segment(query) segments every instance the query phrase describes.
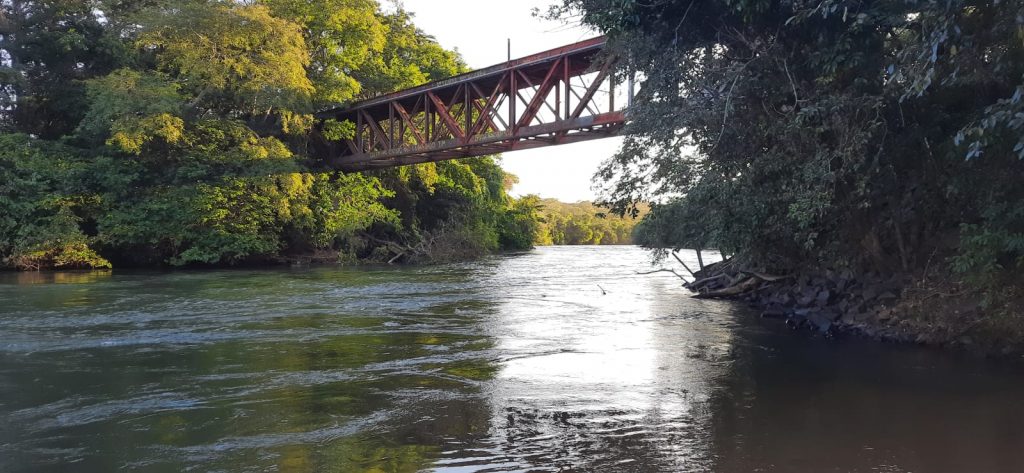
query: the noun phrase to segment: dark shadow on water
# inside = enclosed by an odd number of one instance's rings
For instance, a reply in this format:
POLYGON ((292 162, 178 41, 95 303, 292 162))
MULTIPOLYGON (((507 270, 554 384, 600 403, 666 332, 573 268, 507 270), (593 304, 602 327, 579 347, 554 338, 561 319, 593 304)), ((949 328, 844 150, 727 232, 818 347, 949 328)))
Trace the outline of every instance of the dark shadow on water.
POLYGON ((852 340, 837 342, 791 334, 783 327, 768 321, 742 329, 733 364, 709 404, 715 456, 715 471, 971 472, 1018 472, 1024 463, 1024 378, 1019 363, 987 361, 936 350, 852 340))

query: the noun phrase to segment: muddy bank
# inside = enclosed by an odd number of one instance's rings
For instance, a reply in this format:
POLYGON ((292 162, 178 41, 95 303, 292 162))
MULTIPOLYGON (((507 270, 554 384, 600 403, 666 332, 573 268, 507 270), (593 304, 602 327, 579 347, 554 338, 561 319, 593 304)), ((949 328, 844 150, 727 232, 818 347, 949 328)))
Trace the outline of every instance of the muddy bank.
POLYGON ((769 274, 748 269, 731 260, 709 265, 693 273, 695 280, 684 285, 699 298, 717 298, 743 301, 759 309, 761 317, 778 320, 794 330, 814 333, 826 337, 862 337, 885 342, 911 343, 953 348, 985 355, 1012 356, 1024 355, 1024 319, 1019 298, 1008 297, 999 301, 987 300, 975 290, 948 278, 935 277, 927 278, 906 274, 855 273, 849 270, 813 270, 792 274, 769 274))

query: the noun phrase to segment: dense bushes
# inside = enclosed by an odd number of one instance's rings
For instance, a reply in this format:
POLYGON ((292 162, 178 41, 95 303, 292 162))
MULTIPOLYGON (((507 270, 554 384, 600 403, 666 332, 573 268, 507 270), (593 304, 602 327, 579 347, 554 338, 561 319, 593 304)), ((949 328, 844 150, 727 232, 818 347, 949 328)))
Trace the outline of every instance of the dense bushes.
POLYGON ((26 268, 143 265, 235 264, 318 255, 371 258, 388 252, 388 243, 418 244, 426 235, 459 234, 459 248, 495 249, 528 245, 532 214, 506 195, 507 176, 492 159, 425 165, 364 175, 335 174, 305 154, 316 110, 465 71, 458 54, 445 50, 413 25, 406 12, 383 13, 374 0, 157 1, 106 1, 48 0, 0 4, 0 188, 0 266, 26 268))
POLYGON ((987 282, 1021 271, 1024 260, 1024 96, 1024 1, 772 1, 669 0, 654 2, 607 0, 567 0, 554 15, 574 15, 611 36, 612 52, 622 57, 620 72, 641 78, 640 94, 630 112, 629 134, 620 152, 601 169, 608 202, 621 212, 644 200, 658 202, 640 230, 643 244, 673 248, 700 245, 739 253, 756 265, 782 271, 811 267, 848 267, 859 271, 904 272, 950 262, 958 272, 987 282))
POLYGON ((91 249, 89 239, 80 230, 81 217, 76 214, 76 210, 94 204, 94 199, 79 189, 64 184, 68 182, 80 182, 84 163, 72 150, 58 144, 38 141, 23 135, 0 135, 0 254, 3 258, 2 264, 28 269, 47 267, 71 268, 88 267, 109 267, 109 263, 91 249))

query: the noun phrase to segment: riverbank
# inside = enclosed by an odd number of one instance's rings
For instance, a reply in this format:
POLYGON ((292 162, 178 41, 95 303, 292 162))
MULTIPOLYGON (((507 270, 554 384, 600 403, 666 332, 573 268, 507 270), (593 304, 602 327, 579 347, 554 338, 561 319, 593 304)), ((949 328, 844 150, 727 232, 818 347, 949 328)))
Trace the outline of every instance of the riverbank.
POLYGON ((783 275, 771 275, 743 269, 730 261, 709 265, 693 274, 697 280, 686 285, 699 298, 715 298, 741 300, 760 310, 760 317, 780 320, 792 329, 814 332, 826 337, 861 337, 883 342, 908 343, 955 349, 988 356, 1014 356, 1024 354, 1024 314, 1021 310, 1023 300, 1014 284, 1007 283, 1001 291, 983 293, 960 281, 947 277, 917 277, 905 274, 885 275, 874 273, 856 274, 848 270, 839 271, 825 270, 783 275))

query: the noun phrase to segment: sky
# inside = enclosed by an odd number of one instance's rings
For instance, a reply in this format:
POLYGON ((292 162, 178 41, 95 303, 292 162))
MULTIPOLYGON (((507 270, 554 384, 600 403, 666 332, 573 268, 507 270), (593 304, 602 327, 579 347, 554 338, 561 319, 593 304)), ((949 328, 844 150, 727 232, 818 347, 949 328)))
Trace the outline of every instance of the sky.
MULTIPOLYGON (((598 34, 578 26, 543 20, 533 16, 534 7, 544 10, 556 0, 406 0, 401 3, 407 11, 414 13, 414 21, 417 26, 437 39, 441 45, 449 49, 457 49, 470 67, 476 69, 507 61, 507 40, 511 38, 511 52, 513 59, 594 37, 598 34)), ((512 195, 534 194, 567 202, 593 200, 592 178, 600 163, 617 151, 620 141, 617 137, 572 144, 523 150, 503 154, 502 165, 505 170, 519 177, 519 183, 512 190, 512 195)))

